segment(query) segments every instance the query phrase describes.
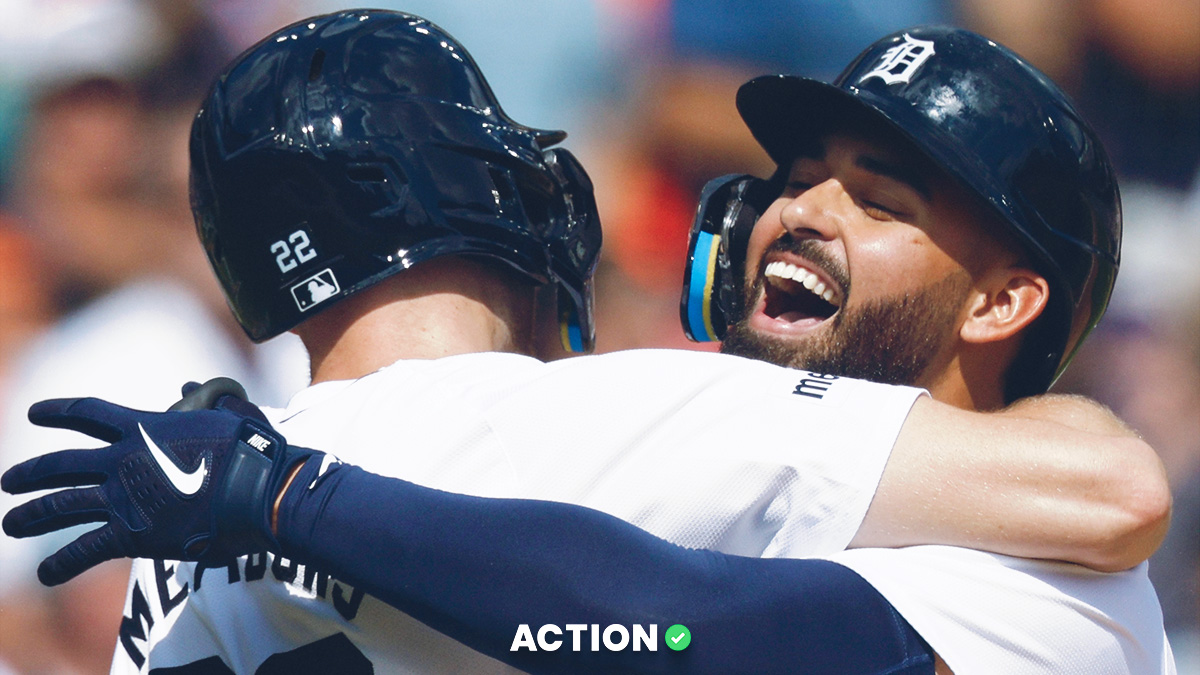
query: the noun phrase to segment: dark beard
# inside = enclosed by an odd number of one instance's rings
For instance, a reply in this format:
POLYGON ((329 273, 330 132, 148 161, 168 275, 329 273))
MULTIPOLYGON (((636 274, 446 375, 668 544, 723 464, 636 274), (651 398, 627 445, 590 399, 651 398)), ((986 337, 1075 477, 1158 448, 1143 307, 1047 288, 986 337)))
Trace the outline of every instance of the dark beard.
MULTIPOLYGON (((729 328, 721 346, 723 352, 788 367, 891 384, 915 385, 947 338, 969 286, 966 274, 953 274, 917 292, 874 302, 851 314, 843 310, 833 317, 829 332, 820 338, 789 340, 757 333, 749 328, 748 319, 755 303, 744 302, 743 316, 729 328)), ((757 297, 763 283, 761 274, 751 297, 757 297)))

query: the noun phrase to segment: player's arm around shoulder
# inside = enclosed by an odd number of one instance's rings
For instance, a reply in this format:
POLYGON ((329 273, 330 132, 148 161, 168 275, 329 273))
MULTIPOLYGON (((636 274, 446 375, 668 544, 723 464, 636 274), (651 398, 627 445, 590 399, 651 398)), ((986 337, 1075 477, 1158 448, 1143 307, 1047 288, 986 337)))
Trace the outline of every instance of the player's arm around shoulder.
POLYGON ((944 543, 1018 556, 1076 562, 1101 571, 1118 571, 1138 565, 1156 550, 1165 536, 1171 509, 1171 497, 1163 465, 1155 450, 1104 406, 1080 396, 1044 395, 1025 399, 1002 410, 986 413, 966 411, 922 397, 914 406, 898 438, 879 489, 852 546, 900 546, 924 543, 944 543))
POLYGON ((1058 450, 1065 483, 1081 491, 1077 495, 1089 508, 1085 514, 1097 527, 1091 532, 1095 540, 1086 548, 1097 556, 1082 563, 1103 571, 1118 571, 1130 568, 1149 558, 1161 544, 1167 533, 1172 507, 1172 497, 1165 468, 1155 449, 1107 407, 1083 396, 1049 394, 1021 400, 1001 412, 1006 416, 1035 423, 1061 426, 1065 429, 1063 446, 1053 444, 1048 450, 1048 455, 1058 450), (1091 467, 1085 462, 1089 458, 1095 463, 1091 467))

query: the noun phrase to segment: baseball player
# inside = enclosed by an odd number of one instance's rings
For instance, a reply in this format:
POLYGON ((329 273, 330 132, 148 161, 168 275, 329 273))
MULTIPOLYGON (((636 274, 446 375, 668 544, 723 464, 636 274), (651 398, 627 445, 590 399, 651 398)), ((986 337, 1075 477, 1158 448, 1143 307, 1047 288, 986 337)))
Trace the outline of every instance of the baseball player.
MULTIPOLYGON (((583 349, 590 338, 587 285, 598 242, 587 179, 551 133, 523 128, 504 117, 461 47, 428 22, 393 14, 365 12, 322 17, 283 30, 244 55, 216 87, 197 120, 193 141, 198 227, 239 320, 258 339, 295 327, 313 354, 315 386, 269 417, 292 442, 328 450, 376 472, 476 494, 533 496, 597 506, 677 543, 749 556, 829 555, 854 538, 893 445, 937 423, 955 424, 968 447, 986 417, 940 407, 914 390, 700 354, 632 353, 546 364, 481 349, 518 351, 528 340, 528 284, 515 280, 520 274, 559 289, 566 342, 583 349), (911 407, 917 430, 899 431, 911 407)), ((151 416, 92 401, 48 403, 32 413, 36 422, 88 431, 117 444, 106 453, 67 453, 10 471, 5 489, 63 486, 110 471, 109 498, 92 491, 39 502, 5 521, 26 535, 92 519, 95 510, 118 509, 120 517, 44 566, 44 580, 63 581, 104 555, 136 553, 203 563, 137 562, 114 671, 175 667, 270 671, 303 663, 404 672, 474 672, 500 666, 362 592, 404 602, 353 564, 381 570, 362 548, 405 532, 403 507, 391 519, 350 521, 349 566, 317 554, 355 577, 356 586, 283 556, 259 552, 228 563, 226 555, 261 549, 275 496, 296 466, 302 466, 288 498, 338 505, 315 491, 347 484, 347 465, 288 447, 270 426, 226 397, 212 410, 151 416), (212 504, 220 538, 197 532, 178 514, 212 504), (254 450, 239 467, 273 456, 264 471, 234 470, 218 447, 254 450), (358 531, 393 521, 396 531, 358 531), (245 476, 271 489, 244 490, 245 476), (102 470, 94 461, 122 457, 102 470)), ((875 650, 847 643, 834 656, 901 656, 871 668, 931 667, 930 655, 872 591, 838 564, 820 563, 812 574, 872 608, 875 650)), ((432 617, 437 602, 474 583, 466 573, 431 582, 414 614, 445 630, 465 625, 432 617)), ((1126 646, 1154 643, 1154 626, 1135 626, 1100 646, 1104 660, 1126 646)), ((767 561, 762 569, 799 574, 804 561, 767 561)), ((487 527, 454 541, 494 544, 487 527)), ((280 538, 298 509, 284 500, 280 538)), ((1062 425, 1042 422, 1036 429, 1071 436, 1062 425)), ((553 549, 516 548, 533 561, 553 549)), ((798 648, 815 654, 820 635, 798 648)), ((1106 443, 1104 435, 1084 434, 1087 443, 1106 443)), ((835 625, 849 628, 855 616, 849 613, 835 625)), ((388 494, 365 486, 358 496, 388 494)))

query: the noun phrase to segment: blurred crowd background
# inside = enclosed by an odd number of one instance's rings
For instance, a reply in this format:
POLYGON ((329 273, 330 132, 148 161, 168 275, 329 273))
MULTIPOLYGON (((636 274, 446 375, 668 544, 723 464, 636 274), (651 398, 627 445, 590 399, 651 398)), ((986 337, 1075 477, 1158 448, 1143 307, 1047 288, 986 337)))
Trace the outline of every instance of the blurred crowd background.
MULTIPOLYGON (((971 28, 1020 52, 1066 88, 1106 142, 1122 182, 1125 216, 1124 258, 1110 312, 1056 389, 1097 397, 1145 435, 1162 454, 1176 494, 1171 534, 1150 563, 1181 672, 1200 672, 1200 246, 1200 4, 1193 0, 754 0, 380 0, 370 5, 424 15, 460 39, 479 62, 509 116, 526 125, 563 129, 595 182, 606 239, 597 287, 598 351, 643 347, 712 348, 687 343, 677 322, 685 243, 697 195, 707 179, 733 171, 767 175, 774 168, 740 122, 733 104, 736 88, 752 76, 783 71, 830 79, 864 47, 889 31, 920 23, 949 23, 971 28)), ((0 0, 0 468, 50 450, 85 445, 78 436, 32 427, 24 418, 29 403, 44 398, 95 394, 136 408, 163 409, 177 398, 180 383, 226 374, 242 380, 256 401, 278 406, 307 382, 307 363, 290 335, 254 347, 232 322, 196 242, 188 205, 186 143, 189 122, 214 73, 236 54, 277 27, 316 13, 357 6, 328 0, 0 0)), ((112 561, 57 589, 42 589, 34 579, 36 561, 70 539, 21 543, 3 536, 0 540, 0 673, 107 673, 120 620, 128 563, 112 561)), ((3 510, 18 502, 2 495, 3 510)))

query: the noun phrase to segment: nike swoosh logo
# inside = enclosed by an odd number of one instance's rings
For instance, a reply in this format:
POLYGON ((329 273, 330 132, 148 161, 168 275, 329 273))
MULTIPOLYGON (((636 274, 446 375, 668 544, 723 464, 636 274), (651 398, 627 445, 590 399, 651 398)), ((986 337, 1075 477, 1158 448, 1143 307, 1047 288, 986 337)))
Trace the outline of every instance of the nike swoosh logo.
POLYGON ((341 460, 332 454, 327 454, 323 457, 321 465, 319 468, 317 477, 311 482, 308 488, 309 490, 313 490, 318 482, 319 483, 331 466, 335 464, 341 464, 341 460))
POLYGON ((150 437, 139 422, 139 430, 152 457, 166 476, 169 482, 181 493, 188 496, 196 494, 202 487, 207 474, 206 458, 203 458, 198 468, 190 473, 183 471, 168 457, 150 437))

